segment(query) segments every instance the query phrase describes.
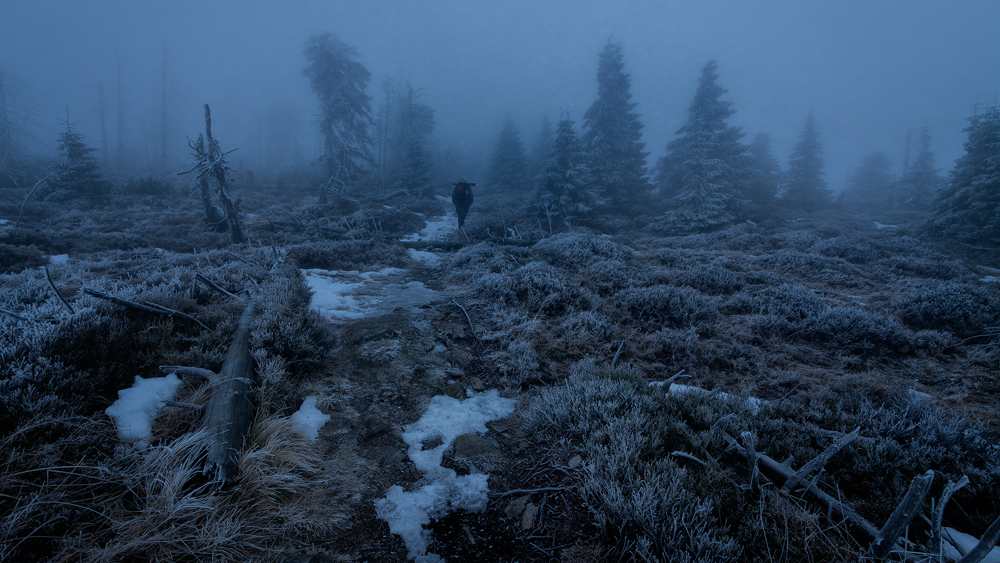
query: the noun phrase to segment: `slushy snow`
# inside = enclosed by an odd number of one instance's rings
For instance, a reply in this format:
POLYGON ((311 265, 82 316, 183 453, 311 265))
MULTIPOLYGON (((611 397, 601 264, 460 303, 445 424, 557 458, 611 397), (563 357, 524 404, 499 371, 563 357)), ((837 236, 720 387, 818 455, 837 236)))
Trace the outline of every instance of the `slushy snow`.
POLYGON ((450 198, 442 196, 437 196, 438 198, 448 202, 449 206, 448 210, 444 216, 427 221, 426 226, 420 232, 409 235, 403 238, 404 241, 441 241, 446 239, 448 235, 456 230, 458 222, 457 215, 452 207, 450 198))
POLYGON ((386 268, 370 272, 348 271, 331 271, 319 269, 306 269, 302 271, 306 282, 313 294, 310 300, 310 307, 322 315, 334 321, 345 321, 354 320, 377 314, 387 313, 397 308, 408 308, 413 309, 431 302, 436 293, 417 280, 399 284, 397 280, 406 272, 396 268, 386 268))
POLYGON ((54 265, 59 265, 68 263, 69 259, 68 254, 62 254, 60 255, 54 255, 49 257, 49 264, 54 265))
POLYGON ((328 414, 323 414, 316 406, 317 396, 310 396, 305 399, 299 410, 290 417, 290 420, 293 424, 297 433, 311 441, 316 441, 319 431, 332 417, 328 414))
POLYGON ((462 509, 472 512, 486 509, 489 475, 481 474, 458 476, 454 470, 441 466, 443 455, 459 435, 470 433, 485 434, 487 422, 505 417, 513 412, 516 400, 500 398, 496 389, 475 395, 464 401, 441 395, 433 397, 426 413, 417 422, 406 427, 402 437, 409 447, 407 453, 415 465, 424 475, 425 484, 415 491, 404 491, 399 485, 389 488, 386 498, 375 501, 377 516, 388 523, 392 533, 401 536, 408 550, 409 557, 419 563, 437 563, 444 560, 438 555, 426 553, 431 539, 429 531, 424 528, 434 518, 438 518, 453 510, 462 509), (441 438, 442 444, 434 448, 424 451, 422 443, 431 438, 441 438))
POLYGON ((440 266, 442 260, 438 255, 432 252, 413 249, 412 248, 407 250, 412 259, 431 268, 435 268, 440 266))
POLYGON ((174 399, 181 382, 175 373, 162 377, 146 379, 136 375, 134 385, 130 388, 118 391, 119 399, 104 411, 114 420, 119 435, 122 440, 132 443, 139 449, 147 447, 152 436, 151 423, 165 406, 165 402, 174 399))

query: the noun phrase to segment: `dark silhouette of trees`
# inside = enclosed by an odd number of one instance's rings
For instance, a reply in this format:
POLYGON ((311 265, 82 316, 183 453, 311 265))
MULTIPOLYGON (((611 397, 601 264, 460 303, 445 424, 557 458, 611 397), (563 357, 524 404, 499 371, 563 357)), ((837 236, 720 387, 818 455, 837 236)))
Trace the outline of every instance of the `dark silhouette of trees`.
POLYGON ((531 151, 529 167, 529 173, 531 178, 535 177, 543 171, 543 166, 554 147, 555 134, 551 122, 547 116, 543 116, 542 120, 531 151))
POLYGON ((401 148, 399 152, 401 159, 397 167, 397 186, 402 189, 415 192, 426 197, 434 197, 433 187, 429 179, 430 159, 428 148, 428 139, 435 125, 433 109, 417 101, 419 94, 407 83, 407 93, 400 99, 397 135, 398 142, 401 148))
POLYGON ((917 157, 912 164, 908 166, 899 183, 899 204, 901 208, 910 210, 925 211, 929 210, 937 194, 945 182, 935 164, 935 157, 930 147, 931 139, 929 127, 925 126, 920 131, 920 147, 917 157))
POLYGON ((546 218, 551 232, 554 222, 560 221, 568 226, 573 225, 578 219, 587 215, 602 202, 587 165, 587 153, 582 142, 574 131, 574 122, 566 117, 559 122, 553 149, 545 163, 543 172, 537 177, 532 197, 532 207, 546 218))
POLYGON ((527 157, 518 131, 509 113, 505 119, 497 140, 489 172, 490 186, 499 193, 509 194, 523 191, 527 183, 527 157))
POLYGON ((731 102, 719 99, 728 91, 717 84, 718 64, 710 60, 703 68, 695 98, 688 110, 688 121, 676 132, 679 137, 668 144, 666 155, 659 160, 657 167, 657 184, 669 210, 657 222, 658 229, 672 231, 696 231, 707 230, 728 224, 737 219, 745 209, 747 184, 752 176, 753 162, 746 145, 740 143, 743 133, 741 128, 727 125, 727 119, 735 113, 731 102))
POLYGON ((750 201, 757 205, 766 205, 774 203, 776 197, 784 178, 784 174, 772 153, 770 136, 766 134, 757 134, 749 146, 749 153, 752 159, 751 169, 752 173, 747 186, 745 194, 750 201))
POLYGON ((344 191, 353 187, 373 160, 369 127, 372 123, 370 98, 365 91, 371 75, 367 69, 357 60, 358 54, 356 50, 329 33, 312 36, 306 43, 304 53, 310 64, 303 70, 320 102, 320 115, 319 124, 324 140, 324 151, 321 159, 329 179, 321 186, 320 203, 325 205, 329 189, 344 191))
POLYGON ((1000 162, 1000 107, 995 106, 971 117, 967 129, 968 139, 964 145, 966 153, 957 160, 948 183, 935 200, 931 218, 927 226, 930 233, 968 243, 1000 245, 1000 162))
POLYGON ((897 201, 896 184, 890 171, 891 167, 891 161, 885 153, 877 152, 866 157, 852 175, 848 185, 840 198, 841 205, 846 209, 855 211, 882 212, 896 208, 897 201))
POLYGON ((584 115, 584 126, 586 131, 582 139, 588 152, 591 172, 605 199, 611 204, 617 206, 632 205, 645 202, 650 189, 645 163, 649 152, 642 152, 645 145, 641 140, 642 125, 637 114, 633 112, 636 104, 631 102, 630 75, 624 72, 621 44, 609 41, 600 54, 597 76, 598 84, 598 97, 584 115))
POLYGON ((795 147, 790 157, 783 197, 783 202, 790 207, 803 210, 811 211, 829 207, 832 195, 823 176, 822 146, 812 113, 810 111, 799 142, 795 147))

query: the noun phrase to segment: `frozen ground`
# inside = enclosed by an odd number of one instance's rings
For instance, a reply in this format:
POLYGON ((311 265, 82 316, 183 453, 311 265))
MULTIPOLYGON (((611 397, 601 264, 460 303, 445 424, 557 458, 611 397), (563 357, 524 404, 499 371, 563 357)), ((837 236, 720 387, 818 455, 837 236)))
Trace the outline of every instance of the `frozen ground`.
POLYGON ((458 220, 449 198, 442 196, 437 196, 438 198, 448 202, 449 206, 448 210, 445 216, 428 220, 424 229, 417 233, 406 236, 401 240, 408 241, 439 241, 446 240, 449 234, 453 232, 457 229, 458 220))
POLYGON ((427 288, 421 281, 406 281, 405 271, 395 268, 386 268, 381 270, 370 272, 348 271, 331 271, 319 269, 307 269, 302 271, 306 282, 313 293, 310 303, 311 308, 333 321, 347 321, 390 312, 398 308, 413 310, 430 303, 437 293, 427 288))

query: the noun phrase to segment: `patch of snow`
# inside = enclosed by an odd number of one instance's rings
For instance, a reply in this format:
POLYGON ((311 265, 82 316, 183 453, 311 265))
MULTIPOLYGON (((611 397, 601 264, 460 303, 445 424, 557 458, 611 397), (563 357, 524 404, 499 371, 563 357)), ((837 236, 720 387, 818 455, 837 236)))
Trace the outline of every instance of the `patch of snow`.
POLYGON ((897 225, 894 225, 882 224, 878 222, 874 222, 874 224, 877 230, 888 229, 897 229, 901 228, 897 225))
POLYGON ((923 392, 918 391, 913 388, 908 389, 908 394, 912 397, 916 399, 929 400, 933 398, 930 394, 923 392))
POLYGON ((431 268, 436 268, 440 266, 442 261, 439 255, 432 252, 413 249, 412 248, 407 250, 412 259, 431 268))
POLYGON ((59 265, 68 263, 69 259, 68 254, 62 254, 60 255, 54 255, 49 257, 49 264, 54 265, 59 265))
POLYGON ((996 276, 985 276, 981 278, 980 277, 980 281, 986 283, 1000 283, 1000 277, 996 276))
POLYGON ((398 308, 407 308, 412 310, 429 303, 435 298, 436 292, 426 287, 422 282, 416 281, 401 283, 397 280, 404 271, 396 268, 387 268, 370 272, 346 271, 331 271, 319 269, 308 269, 302 270, 306 282, 313 294, 310 300, 310 307, 331 320, 336 321, 347 321, 390 312, 398 308))
MULTIPOLYGON (((675 383, 671 383, 667 392, 669 393, 702 395, 715 394, 724 399, 734 399, 735 397, 723 391, 714 392, 699 387, 680 384, 675 383)), ((747 405, 755 415, 759 410, 760 406, 766 402, 762 400, 754 397, 747 397, 745 400, 747 405)), ((665 381, 654 381, 647 384, 651 387, 662 387, 665 381)))
POLYGON ((149 445, 149 441, 152 436, 151 423, 165 406, 165 401, 173 400, 181 382, 175 373, 163 377, 146 379, 136 375, 134 385, 130 388, 118 391, 119 399, 104 411, 114 420, 120 438, 124 441, 132 443, 136 448, 143 449, 149 445))
POLYGON ((290 419, 299 434, 311 441, 315 442, 318 436, 319 431, 332 417, 328 414, 323 414, 316 406, 317 396, 310 396, 305 399, 299 410, 290 417, 290 419))
POLYGON ((6 225, 11 223, 11 221, 4 219, 0 219, 0 225, 6 225))
MULTIPOLYGON (((970 551, 979 543, 979 539, 971 535, 960 532, 952 528, 945 527, 941 530, 946 541, 942 542, 943 554, 946 561, 954 562, 959 561, 962 557, 960 553, 952 544, 956 543, 962 546, 966 553, 970 551)), ((1000 547, 993 547, 983 560, 982 558, 982 563, 1000 563, 1000 547)))
POLYGON ((399 486, 390 487, 385 498, 374 501, 378 517, 388 523, 392 533, 400 536, 407 547, 409 557, 419 563, 436 563, 444 560, 438 555, 427 552, 431 539, 430 532, 424 528, 432 519, 441 517, 453 510, 481 511, 485 508, 488 496, 488 474, 457 475, 455 471, 441 466, 443 454, 457 436, 468 433, 485 434, 487 422, 508 416, 513 412, 516 401, 499 397, 497 390, 489 390, 463 401, 446 396, 435 396, 421 419, 405 428, 402 438, 409 445, 408 454, 413 463, 424 475, 425 484, 413 491, 405 491, 399 486), (443 442, 438 446, 428 450, 423 450, 423 441, 438 438, 443 442))
MULTIPOLYGON (((438 241, 445 240, 449 234, 457 229, 457 216, 453 208, 449 207, 445 215, 434 219, 428 220, 425 227, 420 232, 408 235, 401 240, 405 241, 438 241)), ((438 198, 446 201, 451 204, 450 199, 443 196, 437 196, 438 198)))

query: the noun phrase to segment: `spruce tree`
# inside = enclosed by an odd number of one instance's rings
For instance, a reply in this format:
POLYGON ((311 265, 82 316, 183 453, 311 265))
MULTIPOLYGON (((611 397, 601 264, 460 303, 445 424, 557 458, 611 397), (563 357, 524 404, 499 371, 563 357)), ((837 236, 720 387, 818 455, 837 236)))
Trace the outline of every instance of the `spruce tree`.
POLYGON ((789 207, 805 210, 816 210, 828 207, 831 202, 832 195, 823 176, 822 148, 812 113, 810 111, 799 142, 794 149, 790 157, 783 200, 789 207))
POLYGON ((398 163, 397 184, 399 188, 414 192, 425 197, 433 197, 433 187, 429 179, 430 161, 427 145, 428 139, 435 125, 433 109, 417 101, 419 94, 407 83, 407 89, 399 103, 399 119, 397 135, 400 146, 401 162, 398 163))
POLYGON ((900 207, 912 210, 924 211, 929 209, 938 192, 944 184, 944 180, 935 166, 935 157, 930 147, 931 139, 929 128, 925 126, 920 131, 920 149, 916 159, 907 169, 900 182, 900 207))
POLYGON ((542 217, 546 217, 550 230, 554 223, 562 222, 569 227, 579 219, 589 214, 602 202, 587 165, 587 153, 582 142, 577 136, 574 130, 574 122, 567 117, 559 122, 553 149, 545 163, 543 172, 536 177, 534 190, 532 196, 532 206, 542 217))
POLYGON ((771 137, 766 134, 757 134, 749 147, 749 153, 752 159, 752 173, 746 191, 747 198, 756 205, 766 205, 774 203, 776 197, 783 180, 784 174, 778 162, 773 155, 771 149, 771 137))
POLYGON ((849 210, 876 213, 893 209, 896 205, 896 190, 891 172, 891 161, 885 153, 879 152, 867 156, 851 176, 848 186, 840 198, 841 205, 849 210))
POLYGON ((631 102, 630 75, 624 72, 621 44, 609 42, 600 54, 597 77, 598 83, 598 97, 584 115, 585 134, 583 139, 589 155, 589 165, 595 181, 608 201, 616 206, 631 205, 644 202, 650 188, 645 163, 649 152, 642 152, 646 143, 640 142, 642 125, 637 114, 633 112, 636 104, 631 102))
POLYGON ((957 160, 947 185, 935 200, 932 218, 927 227, 930 232, 939 236, 970 243, 1000 245, 1000 108, 993 107, 971 117, 967 128, 968 138, 964 146, 966 153, 957 160))
POLYGON ((312 36, 306 43, 304 53, 310 64, 302 73, 310 79, 312 89, 318 96, 320 103, 320 115, 319 124, 324 140, 324 150, 321 159, 329 179, 320 193, 321 203, 325 203, 328 186, 344 191, 355 185, 368 166, 374 162, 371 150, 372 142, 368 128, 373 123, 370 98, 365 91, 371 76, 368 70, 357 60, 358 54, 356 50, 329 33, 312 36))
POLYGON ((520 135, 509 113, 505 118, 497 141, 489 172, 490 186, 499 193, 507 194, 521 192, 525 189, 527 182, 527 159, 520 135))
POLYGON ((58 167, 56 176, 49 183, 47 199, 54 200, 64 200, 76 198, 92 198, 109 195, 113 184, 102 175, 97 158, 92 155, 97 150, 86 145, 81 134, 74 132, 68 120, 66 130, 61 134, 58 142, 59 150, 65 160, 58 167))
POLYGON ((538 133, 533 144, 530 159, 529 173, 531 178, 533 178, 542 172, 544 164, 554 147, 554 132, 550 121, 548 117, 544 115, 538 133))
POLYGON ((668 144, 666 155, 657 163, 657 180, 661 194, 670 210, 657 221, 661 230, 676 231, 706 230, 719 227, 736 220, 745 208, 748 183, 753 174, 753 162, 746 145, 739 143, 744 134, 741 128, 727 125, 727 119, 735 113, 731 102, 719 99, 728 91, 717 84, 718 74, 716 61, 709 61, 703 68, 695 98, 688 110, 688 121, 676 132, 679 137, 668 144))

